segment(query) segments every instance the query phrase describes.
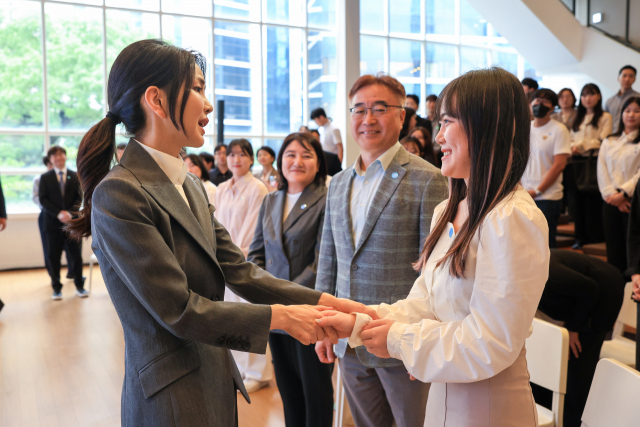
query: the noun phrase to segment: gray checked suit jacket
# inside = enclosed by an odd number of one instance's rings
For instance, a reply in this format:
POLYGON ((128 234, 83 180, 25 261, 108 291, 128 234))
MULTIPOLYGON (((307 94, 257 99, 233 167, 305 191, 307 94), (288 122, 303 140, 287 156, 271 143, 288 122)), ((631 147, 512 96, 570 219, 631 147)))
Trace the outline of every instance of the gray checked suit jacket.
MULTIPOLYGON (((418 275, 411 266, 418 258, 424 242, 429 233, 432 215, 436 206, 448 197, 448 183, 438 169, 419 157, 410 154, 401 147, 387 169, 371 204, 360 239, 354 247, 350 209, 351 189, 355 171, 353 165, 333 178, 330 185, 327 199, 316 286, 316 290, 367 304, 393 303, 406 297, 418 275)), ((402 362, 395 359, 380 359, 367 352, 365 347, 358 347, 356 351, 362 363, 370 367, 402 366, 402 362)), ((342 339, 336 348, 337 357, 343 357, 346 349, 346 341, 342 339)))
POLYGON ((248 399, 240 374, 228 349, 265 353, 272 311, 268 305, 241 304, 224 301, 225 283, 237 294, 252 303, 267 304, 316 304, 321 294, 316 291, 278 279, 245 260, 243 254, 232 242, 227 231, 215 219, 213 206, 209 205, 203 185, 194 175, 188 174, 183 186, 189 205, 184 202, 176 188, 148 153, 137 142, 131 141, 121 161, 97 187, 93 196, 92 221, 93 249, 97 257, 111 298, 123 327, 125 342, 125 374, 123 386, 121 414, 123 427, 212 426, 230 427, 236 425, 236 388, 248 399))

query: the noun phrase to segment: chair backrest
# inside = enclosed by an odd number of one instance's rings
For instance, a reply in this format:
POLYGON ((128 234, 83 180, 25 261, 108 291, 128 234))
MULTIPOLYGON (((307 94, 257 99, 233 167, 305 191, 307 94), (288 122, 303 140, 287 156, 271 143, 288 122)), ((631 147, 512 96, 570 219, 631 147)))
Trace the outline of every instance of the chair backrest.
POLYGON ((526 356, 531 382, 554 392, 565 394, 566 390, 567 372, 569 352, 569 335, 566 328, 560 327, 540 319, 533 318, 533 333, 526 341, 526 356))
POLYGON ((640 373, 613 359, 602 359, 598 363, 585 408, 582 417, 582 427, 637 427, 640 423, 640 405, 638 405, 638 396, 640 396, 640 373))
MULTIPOLYGON (((636 304, 631 298, 633 290, 633 286, 632 282, 628 282, 625 287, 622 306, 618 317, 616 322, 616 326, 620 326, 617 324, 627 325, 635 328, 637 325, 637 311, 636 304)), ((623 332, 617 330, 624 327, 615 328, 619 335, 623 332)))

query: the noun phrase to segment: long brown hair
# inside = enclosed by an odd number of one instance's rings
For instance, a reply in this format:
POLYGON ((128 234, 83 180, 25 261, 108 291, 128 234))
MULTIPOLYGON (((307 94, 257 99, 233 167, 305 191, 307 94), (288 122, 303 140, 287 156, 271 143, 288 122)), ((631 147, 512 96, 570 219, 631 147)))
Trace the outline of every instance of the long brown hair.
POLYGON ((463 277, 470 243, 488 213, 517 186, 525 170, 529 158, 530 132, 529 105, 521 84, 514 75, 500 68, 471 71, 454 80, 445 87, 437 101, 436 112, 458 119, 467 137, 471 166, 468 184, 462 179, 450 178, 450 195, 446 208, 425 242, 419 259, 413 266, 418 272, 425 266, 448 222, 453 222, 460 202, 466 198, 469 216, 460 229, 452 245, 443 258, 437 262, 438 267, 450 260, 449 273, 458 278, 463 277))
POLYGON ((169 115, 176 129, 184 129, 182 118, 190 92, 195 73, 195 63, 199 64, 205 76, 204 62, 201 55, 166 43, 159 40, 143 40, 128 45, 117 57, 110 71, 108 83, 108 98, 109 114, 90 129, 84 136, 79 147, 77 157, 77 173, 82 188, 84 205, 78 216, 65 228, 73 238, 78 240, 91 235, 91 220, 92 198, 95 189, 108 173, 114 160, 116 127, 119 121, 123 123, 128 135, 134 135, 144 129, 146 121, 140 100, 148 87, 155 86, 167 92, 169 115), (181 92, 182 98, 179 117, 176 117, 176 109, 181 92))

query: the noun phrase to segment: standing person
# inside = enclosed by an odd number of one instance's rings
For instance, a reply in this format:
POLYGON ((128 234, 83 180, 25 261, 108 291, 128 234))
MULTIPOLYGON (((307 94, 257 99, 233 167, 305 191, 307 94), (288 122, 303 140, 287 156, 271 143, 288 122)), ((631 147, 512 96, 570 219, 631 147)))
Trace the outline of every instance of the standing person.
POLYGON ((537 81, 531 78, 524 78, 521 82, 523 89, 529 100, 529 102, 532 102, 534 93, 539 89, 539 85, 537 81))
POLYGON ((223 144, 215 146, 214 153, 215 163, 216 167, 209 171, 210 175, 210 179, 213 184, 220 187, 220 184, 232 178, 233 174, 229 169, 227 163, 227 146, 223 144))
POLYGON ((409 108, 414 110, 416 112, 415 117, 416 122, 414 127, 419 126, 425 127, 431 129, 431 120, 423 118, 418 114, 419 110, 420 100, 419 96, 414 94, 408 94, 406 100, 405 105, 405 109, 409 108))
POLYGON ((405 117, 404 121, 399 137, 400 140, 409 135, 410 132, 415 128, 417 124, 416 115, 416 111, 410 108, 405 108, 405 117))
POLYGON ((549 231, 549 245, 552 249, 557 247, 556 238, 556 230, 562 206, 563 192, 562 173, 565 168, 571 153, 571 141, 569 132, 565 126, 556 121, 551 119, 551 113, 557 105, 557 95, 549 89, 539 89, 534 93, 531 105, 534 118, 531 127, 531 158, 522 179, 522 184, 528 192, 547 219, 549 231))
POLYGON ((620 117, 623 110, 623 106, 630 97, 638 97, 640 94, 632 89, 633 84, 635 83, 637 72, 636 68, 630 65, 625 65, 620 69, 618 79, 617 79, 620 84, 620 88, 618 92, 606 101, 605 111, 611 114, 613 119, 613 132, 617 132, 620 130, 618 126, 620 122, 620 117))
MULTIPOLYGON (((43 250, 45 264, 45 268, 49 271, 48 241, 44 227, 46 215, 40 202, 39 195, 41 175, 35 177, 32 192, 32 200, 40 208, 40 213, 38 219, 38 224, 43 250)), ((48 156, 44 156, 42 160, 43 164, 46 168, 48 172, 54 168, 48 156)), ((69 267, 68 270, 67 278, 72 278, 73 274, 73 270, 71 267, 71 258, 68 253, 66 253, 67 263, 69 267)))
POLYGON ((216 190, 218 188, 211 182, 209 173, 204 162, 200 156, 195 154, 189 154, 183 159, 188 172, 193 174, 201 180, 206 192, 209 203, 214 204, 216 190))
POLYGON ((257 154, 258 163, 262 166, 262 171, 253 173, 255 177, 262 181, 270 192, 277 190, 279 176, 278 171, 273 167, 273 163, 276 159, 275 152, 269 146, 264 146, 258 149, 257 154))
MULTIPOLYGON (((630 279, 633 284, 633 292, 632 297, 636 303, 638 325, 640 325, 640 186, 636 185, 635 191, 631 201, 628 235, 628 244, 627 248, 628 258, 628 268, 625 273, 626 278, 630 279)), ((640 370, 640 339, 636 338, 636 370, 640 370)))
POLYGON ((343 161, 343 145, 340 130, 335 126, 333 124, 331 120, 327 118, 324 108, 317 108, 311 112, 310 118, 319 126, 320 140, 324 150, 336 154, 341 162, 343 161))
MULTIPOLYGON (((226 181, 219 186, 215 196, 216 218, 228 231, 232 242, 239 248, 246 259, 253 239, 257 224, 259 211, 265 196, 269 193, 267 187, 251 173, 251 168, 254 162, 253 148, 247 139, 235 139, 228 146, 228 155, 227 160, 233 176, 230 180, 226 181)), ((232 354, 237 364, 244 381, 244 386, 249 394, 269 385, 273 375, 270 351, 267 346, 265 355, 232 350, 232 354)), ((236 303, 246 303, 245 299, 233 292, 227 292, 225 296, 225 301, 236 303)))
MULTIPOLYGON (((327 188, 325 182, 327 175, 324 155, 320 142, 306 133, 293 133, 284 140, 277 159, 279 178, 277 191, 266 196, 261 206, 254 238, 250 248, 248 259, 278 278, 285 279, 309 288, 315 289, 318 256, 324 219, 327 188)), ((333 419, 333 389, 331 376, 334 366, 321 363, 316 354, 314 345, 304 345, 287 334, 274 330, 269 338, 277 384, 282 398, 286 427, 331 427, 333 419)))
POLYGON ((393 304, 384 303, 374 306, 380 319, 375 321, 363 315, 337 314, 319 320, 322 325, 334 325, 343 336, 348 334, 350 346, 364 345, 368 352, 386 360, 401 360, 408 373, 421 382, 432 382, 423 426, 465 427, 470 426, 505 427, 537 427, 537 413, 529 382, 524 346, 549 273, 548 231, 545 217, 519 183, 527 163, 529 152, 529 107, 519 82, 511 73, 499 68, 468 72, 445 87, 439 101, 441 128, 437 138, 444 151, 442 174, 451 178, 450 198, 437 206, 431 225, 431 230, 415 268, 421 272, 408 297, 393 304))
POLYGON ((552 119, 564 124, 568 130, 572 128, 575 119, 578 113, 575 106, 577 100, 573 91, 569 88, 563 88, 558 93, 558 104, 560 111, 556 112, 551 115, 551 119, 552 119))
MULTIPOLYGON (((3 191, 1 181, 0 182, 0 232, 4 230, 6 228, 7 220, 6 205, 3 191)), ((0 302, 0 312, 4 306, 4 304, 1 299, 0 302)))
POLYGON ((419 126, 411 131, 409 135, 414 138, 418 139, 421 144, 422 158, 438 168, 440 167, 440 161, 439 156, 441 156, 440 147, 436 142, 432 143, 430 131, 426 128, 419 126))
MULTIPOLYGON (((354 164, 334 177, 329 187, 316 284, 317 290, 367 304, 393 303, 407 296, 417 275, 410 265, 418 258, 422 244, 429 234, 428 228, 435 206, 447 197, 448 189, 447 182, 438 169, 416 156, 412 156, 397 142, 404 120, 405 91, 401 83, 393 77, 380 74, 360 76, 348 94, 351 104, 351 131, 361 151, 354 164)), ((347 398, 357 427, 391 426, 394 420, 398 427, 423 427, 429 384, 411 382, 401 361, 379 359, 367 352, 365 348, 348 349, 344 340, 336 348, 335 355, 331 343, 326 340, 316 345, 316 351, 323 362, 332 363, 338 355, 347 398)))
POLYGON ((213 155, 207 152, 202 152, 198 153, 198 155, 202 160, 205 166, 207 173, 215 167, 215 161, 213 155))
POLYGON ((205 96, 204 57, 157 40, 142 40, 129 45, 117 57, 110 71, 108 89, 109 113, 84 136, 78 151, 78 170, 83 184, 84 206, 80 216, 70 227, 75 239, 93 235, 92 244, 124 331, 125 347, 125 372, 122 395, 122 427, 144 427, 167 426, 194 427, 208 426, 227 427, 237 426, 237 389, 249 400, 229 349, 265 352, 270 329, 282 329, 306 344, 312 343, 324 334, 315 321, 321 314, 312 307, 289 305, 298 303, 336 305, 346 312, 365 308, 274 277, 248 262, 216 218, 200 180, 187 172, 184 162, 178 157, 181 147, 201 147, 204 143, 204 127, 213 108, 205 96), (121 121, 129 134, 135 135, 120 163, 110 170, 115 148, 115 128, 121 121), (223 302, 225 284, 233 291, 260 305, 223 302))
POLYGON ((603 222, 608 262, 623 272, 627 269, 627 258, 626 247, 631 197, 634 193, 637 183, 640 178, 640 128, 640 97, 631 97, 623 104, 621 117, 618 126, 619 130, 604 140, 599 152, 597 173, 600 192, 604 201, 603 210, 603 222))
POLYGON ((436 117, 436 108, 435 108, 438 97, 432 93, 431 95, 427 96, 426 100, 427 118, 431 125, 430 129, 431 139, 435 146, 436 144, 435 139, 440 127, 440 125, 436 117))
POLYGON ((82 196, 77 173, 66 168, 66 150, 59 146, 52 146, 47 154, 54 168, 41 176, 39 188, 39 200, 45 213, 44 226, 47 242, 48 269, 53 289, 52 300, 62 300, 62 284, 60 280, 61 257, 63 250, 67 253, 69 268, 72 272, 76 289, 76 297, 85 298, 90 295, 84 288, 85 279, 82 275, 82 242, 71 238, 63 229, 64 225, 68 224, 76 217, 82 202, 82 196))
MULTIPOLYGON (((589 157, 597 155, 602 142, 612 131, 612 115, 603 111, 601 92, 597 85, 590 83, 582 88, 580 101, 575 119, 571 128, 571 146, 573 158, 572 167, 575 173, 575 167, 591 167, 585 163, 590 161, 589 157)), ((576 243, 574 247, 579 248, 585 244, 603 242, 602 209, 602 199, 597 188, 591 190, 579 188, 575 186, 568 192, 574 192, 573 197, 567 198, 575 203, 573 209, 575 225, 575 233, 576 243)), ((594 178, 597 171, 593 170, 594 178)))

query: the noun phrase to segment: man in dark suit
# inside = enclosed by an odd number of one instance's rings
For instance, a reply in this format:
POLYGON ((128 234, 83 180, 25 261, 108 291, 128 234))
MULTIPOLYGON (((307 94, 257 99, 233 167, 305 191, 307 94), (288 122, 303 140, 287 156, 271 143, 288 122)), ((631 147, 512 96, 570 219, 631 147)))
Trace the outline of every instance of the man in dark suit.
POLYGON ((60 276, 61 257, 63 249, 66 251, 71 262, 69 268, 73 269, 74 280, 77 290, 76 295, 83 298, 89 295, 84 289, 84 278, 82 274, 82 244, 71 239, 63 229, 64 225, 69 222, 78 211, 82 201, 80 185, 76 172, 66 169, 66 149, 53 145, 47 154, 54 166, 53 170, 42 175, 40 180, 39 195, 40 202, 45 213, 44 231, 47 235, 48 245, 48 271, 51 278, 53 293, 52 300, 62 300, 60 276))
MULTIPOLYGON (((7 218, 5 201, 2 188, 1 181, 0 182, 0 231, 3 231, 6 227, 7 218)), ((1 311, 4 306, 2 300, 0 300, 0 309, 1 311)))

